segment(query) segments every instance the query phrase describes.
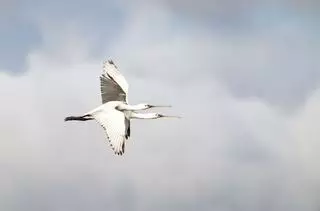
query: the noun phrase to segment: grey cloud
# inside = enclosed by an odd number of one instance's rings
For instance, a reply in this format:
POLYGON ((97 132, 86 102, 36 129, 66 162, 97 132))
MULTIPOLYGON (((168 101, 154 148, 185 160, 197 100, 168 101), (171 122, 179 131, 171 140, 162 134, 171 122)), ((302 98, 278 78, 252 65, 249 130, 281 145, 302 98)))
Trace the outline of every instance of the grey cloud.
MULTIPOLYGON (((125 62, 122 66, 124 70, 130 69, 144 77, 150 77, 161 78, 166 81, 170 81, 185 86, 195 81, 200 82, 205 75, 208 80, 217 80, 222 84, 236 97, 243 98, 258 97, 270 104, 283 110, 294 110, 305 102, 307 98, 319 85, 320 76, 318 71, 320 64, 315 56, 319 54, 320 48, 317 39, 318 31, 311 26, 305 25, 305 21, 291 21, 284 19, 279 19, 278 23, 258 29, 250 33, 230 34, 194 26, 186 26, 171 32, 174 23, 167 19, 157 22, 157 26, 154 30, 151 23, 144 26, 142 21, 147 15, 140 14, 133 17, 132 21, 123 34, 122 39, 127 41, 118 44, 115 48, 118 52, 111 53, 133 63, 127 68, 125 62), (141 64, 149 66, 143 69, 141 64), (139 49, 139 54, 134 53, 139 49)), ((158 16, 154 15, 153 20, 157 20, 158 16)))
POLYGON ((121 29, 125 9, 122 9, 120 5, 116 3, 97 0, 89 3, 86 1, 70 1, 66 2, 62 1, 42 1, 35 5, 32 1, 19 1, 8 4, 6 1, 1 3, 3 8, 8 7, 0 16, 0 43, 1 47, 0 52, 0 67, 2 71, 13 73, 20 73, 26 70, 26 64, 28 53, 49 42, 42 40, 48 38, 42 34, 42 28, 50 26, 56 28, 50 32, 54 35, 58 30, 63 35, 64 26, 68 24, 72 27, 76 27, 82 30, 81 34, 88 39, 91 39, 93 43, 90 55, 95 56, 100 55, 102 50, 100 47, 100 42, 112 43, 115 37, 117 37, 121 29))
POLYGON ((227 46, 217 58, 221 64, 217 71, 219 76, 225 81, 234 95, 238 97, 258 97, 264 99, 270 103, 277 106, 282 106, 286 108, 294 108, 303 104, 307 98, 309 94, 319 87, 319 82, 320 76, 318 70, 320 65, 315 56, 319 54, 319 46, 315 36, 313 35, 313 31, 300 25, 289 23, 285 23, 261 31, 254 36, 246 37, 227 42, 225 46, 227 46))
MULTIPOLYGON (((145 14, 141 11, 128 13, 128 20, 120 34, 113 43, 103 42, 104 56, 92 57, 92 48, 95 44, 88 37, 81 26, 64 24, 62 31, 50 21, 40 27, 44 42, 42 46, 27 56, 28 71, 22 77, 13 77, 0 73, 0 92, 2 99, 0 116, 1 140, 0 146, 1 173, 0 208, 6 210, 106 210, 167 210, 306 210, 315 211, 319 205, 316 191, 319 186, 319 175, 317 145, 318 129, 319 90, 306 89, 310 95, 298 112, 287 116, 276 110, 265 101, 273 98, 261 96, 255 92, 239 97, 236 90, 231 88, 233 83, 220 70, 235 71, 229 66, 232 60, 241 70, 251 68, 252 73, 247 73, 243 80, 248 80, 255 69, 266 71, 263 67, 267 63, 264 59, 265 40, 276 49, 278 45, 270 34, 279 34, 279 29, 275 29, 263 40, 258 33, 246 37, 224 36, 202 26, 187 25, 175 30, 175 22, 170 12, 158 10, 145 14), (162 112, 183 115, 182 120, 136 121, 132 122, 132 139, 128 142, 125 157, 115 157, 105 140, 105 136, 100 126, 94 122, 66 124, 62 121, 66 115, 82 113, 100 104, 98 77, 101 70, 102 58, 113 57, 130 83, 130 102, 135 103, 142 101, 173 104, 173 108, 162 112), (255 57, 254 64, 246 62, 255 57)), ((289 74, 284 82, 290 85, 294 80, 289 74)), ((287 62, 283 62, 284 69, 274 66, 279 71, 287 71, 287 62)), ((253 91, 257 89, 256 85, 251 85, 253 91)), ((302 57, 303 61, 310 58, 302 57)), ((269 87, 266 82, 263 87, 269 87)))
MULTIPOLYGON (((155 2, 166 5, 168 8, 172 8, 176 12, 180 12, 184 13, 198 17, 219 17, 232 18, 244 16, 246 12, 251 14, 254 10, 263 8, 270 9, 278 9, 289 10, 294 9, 301 12, 305 9, 313 10, 314 9, 319 9, 319 3, 314 0, 309 0, 305 1, 301 0, 289 1, 285 0, 279 1, 250 0, 242 0, 238 1, 232 0, 214 0, 212 1, 200 0, 195 3, 190 0, 185 1, 181 0, 175 0, 171 1, 165 0, 154 0, 153 3, 155 2)), ((148 2, 146 1, 142 1, 143 3, 148 2)))
POLYGON ((261 27, 261 24, 256 22, 261 18, 266 19, 267 24, 278 22, 277 16, 281 18, 288 15, 295 14, 295 16, 304 17, 308 17, 312 21, 317 22, 317 16, 320 6, 315 0, 305 1, 298 0, 294 1, 289 1, 285 0, 279 1, 249 0, 241 0, 237 1, 233 0, 214 0, 210 1, 204 0, 200 0, 196 2, 188 0, 184 1, 178 0, 167 1, 169 0, 158 0, 148 1, 140 0, 135 2, 139 7, 147 5, 156 5, 155 8, 164 8, 174 14, 178 18, 194 22, 198 24, 213 28, 218 31, 220 30, 232 33, 247 33, 261 27))
MULTIPOLYGON (((290 194, 299 190, 287 179, 292 177, 291 172, 298 170, 293 163, 303 161, 309 163, 308 159, 301 159, 287 148, 300 149, 288 140, 292 129, 286 130, 286 120, 260 101, 238 100, 233 98, 225 91, 214 88, 212 81, 205 82, 210 89, 201 89, 202 85, 198 82, 186 88, 183 93, 173 84, 144 80, 142 84, 135 76, 129 75, 128 79, 132 85, 132 98, 155 101, 159 95, 162 102, 170 101, 174 104, 173 113, 184 113, 183 121, 155 121, 151 122, 135 121, 133 125, 133 138, 128 142, 126 155, 122 158, 115 157, 104 141, 103 130, 96 123, 80 124, 63 124, 63 116, 72 113, 82 113, 99 103, 98 84, 92 70, 100 70, 100 61, 86 62, 74 61, 62 68, 58 59, 39 51, 40 56, 30 56, 30 74, 22 78, 12 78, 2 75, 0 85, 5 86, 24 87, 24 92, 14 97, 15 90, 0 89, 9 97, 3 105, 6 110, 13 110, 16 100, 25 98, 29 99, 16 111, 14 119, 10 114, 1 114, 7 121, 2 123, 0 128, 9 128, 1 133, 2 140, 8 141, 2 148, 1 159, 4 164, 16 163, 4 172, 11 182, 8 190, 2 189, 1 195, 10 200, 0 204, 11 210, 38 210, 44 209, 53 210, 61 209, 76 210, 88 209, 103 210, 108 208, 114 210, 124 210, 130 206, 134 210, 169 210, 203 208, 203 210, 219 209, 224 210, 290 210, 301 205, 301 210, 306 210, 311 203, 311 211, 318 201, 306 195, 290 194), (202 104, 202 110, 194 109, 195 103, 190 103, 189 95, 202 104), (43 67, 50 61, 46 74, 42 72, 43 67), (86 85, 70 78, 86 80, 86 85), (259 152, 259 159, 250 157, 259 152), (11 121, 20 123, 14 127, 11 121), (152 97, 145 98, 137 93, 152 97), (54 71, 59 65, 61 71, 54 71), (29 121, 19 121, 18 117, 29 121), (242 135, 247 133, 249 138, 242 135), (59 80, 59 87, 55 86, 59 80)), ((294 174, 299 184, 310 185, 301 174, 294 174)), ((299 123, 306 125, 311 120, 301 120, 297 117, 298 129, 305 130, 299 123)), ((319 99, 316 94, 311 102, 315 107, 319 99)), ((305 169, 306 177, 311 169, 305 169)), ((312 185, 318 184, 316 179, 312 185)), ((302 111, 301 116, 308 112, 302 111)))
POLYGON ((33 48, 38 46, 41 41, 40 36, 37 29, 35 25, 28 21, 24 20, 24 18, 17 14, 19 12, 14 10, 13 14, 5 14, 0 17, 0 43, 1 47, 0 52, 0 69, 7 70, 13 72, 17 72, 25 70, 25 62, 27 54, 33 48))
POLYGON ((2 13, 1 15, 7 14, 11 12, 12 12, 12 10, 17 3, 17 1, 13 0, 12 1, 8 0, 1 0, 0 3, 2 13))

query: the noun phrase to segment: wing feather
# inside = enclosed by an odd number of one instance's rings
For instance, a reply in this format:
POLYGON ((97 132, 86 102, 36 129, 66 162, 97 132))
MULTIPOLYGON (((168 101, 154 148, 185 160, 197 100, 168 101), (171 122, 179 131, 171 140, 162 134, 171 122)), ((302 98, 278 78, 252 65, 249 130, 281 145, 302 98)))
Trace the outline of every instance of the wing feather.
POLYGON ((131 131, 130 128, 130 120, 127 118, 125 118, 126 133, 125 135, 126 139, 129 139, 131 131))
POLYGON ((106 112, 100 112, 93 114, 93 116, 98 123, 104 128, 106 134, 111 147, 117 155, 121 155, 123 154, 125 150, 126 132, 125 117, 124 113, 115 109, 111 109, 106 112))
POLYGON ((125 95, 126 102, 128 102, 128 88, 129 86, 125 78, 120 72, 117 67, 112 60, 108 60, 104 62, 103 67, 103 72, 102 74, 103 76, 112 80, 123 90, 123 92, 125 95))
POLYGON ((126 95, 118 84, 114 81, 113 80, 102 75, 101 77, 100 75, 100 85, 102 102, 103 104, 108 102, 111 101, 120 101, 124 102, 126 99, 126 95))

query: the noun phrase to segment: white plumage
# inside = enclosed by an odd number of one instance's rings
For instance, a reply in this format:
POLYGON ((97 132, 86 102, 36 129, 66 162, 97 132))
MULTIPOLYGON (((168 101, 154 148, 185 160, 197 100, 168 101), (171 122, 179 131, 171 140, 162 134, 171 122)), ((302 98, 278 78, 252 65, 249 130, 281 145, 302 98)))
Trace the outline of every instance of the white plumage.
POLYGON ((105 105, 105 109, 99 111, 92 114, 93 118, 103 127, 106 133, 108 139, 112 148, 115 152, 115 153, 120 154, 124 153, 126 139, 130 137, 126 134, 126 127, 124 123, 126 118, 123 112, 119 111, 115 109, 116 104, 114 102, 110 102, 105 105))
POLYGON ((105 130, 107 138, 109 141, 112 148, 117 155, 122 155, 125 150, 125 142, 130 136, 130 119, 155 119, 165 117, 177 117, 175 116, 169 116, 157 113, 136 113, 135 111, 148 109, 154 107, 171 107, 169 106, 159 106, 143 103, 135 105, 128 105, 128 84, 126 80, 112 60, 104 61, 102 74, 100 77, 100 81, 102 105, 81 116, 70 116, 65 118, 65 121, 69 121, 74 120, 79 121, 96 120, 105 130))

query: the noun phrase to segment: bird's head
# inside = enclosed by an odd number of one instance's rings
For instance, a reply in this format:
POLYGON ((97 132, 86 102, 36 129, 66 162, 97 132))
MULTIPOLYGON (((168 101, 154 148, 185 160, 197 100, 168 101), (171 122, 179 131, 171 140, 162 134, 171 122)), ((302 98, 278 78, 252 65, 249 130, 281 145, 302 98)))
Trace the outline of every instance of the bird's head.
POLYGON ((153 108, 158 107, 172 107, 169 105, 154 105, 146 103, 142 103, 137 105, 139 106, 137 107, 141 108, 141 110, 153 108))

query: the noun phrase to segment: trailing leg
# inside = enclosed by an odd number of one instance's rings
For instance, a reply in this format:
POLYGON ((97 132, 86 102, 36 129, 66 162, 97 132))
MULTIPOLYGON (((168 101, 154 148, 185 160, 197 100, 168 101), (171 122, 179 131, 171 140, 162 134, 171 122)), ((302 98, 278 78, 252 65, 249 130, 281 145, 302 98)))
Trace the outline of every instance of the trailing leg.
POLYGON ((93 120, 94 118, 90 115, 86 115, 82 116, 70 116, 65 118, 64 121, 82 121, 93 120))

